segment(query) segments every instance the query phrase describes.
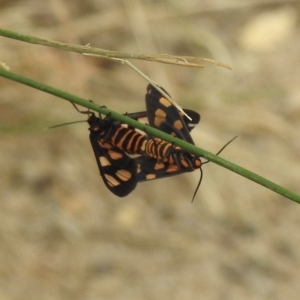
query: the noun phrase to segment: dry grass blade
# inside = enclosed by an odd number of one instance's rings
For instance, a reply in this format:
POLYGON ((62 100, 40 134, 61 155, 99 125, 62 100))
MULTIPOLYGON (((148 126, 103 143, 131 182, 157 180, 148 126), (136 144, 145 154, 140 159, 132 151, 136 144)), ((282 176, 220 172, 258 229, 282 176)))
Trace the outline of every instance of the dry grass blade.
POLYGON ((0 35, 10 38, 22 41, 29 43, 41 45, 60 49, 84 54, 92 54, 100 56, 104 58, 131 59, 135 59, 176 65, 201 68, 205 67, 199 62, 208 62, 228 69, 232 68, 226 64, 211 59, 189 56, 182 56, 166 54, 138 54, 107 50, 93 47, 70 44, 60 42, 36 37, 27 35, 23 35, 18 33, 6 30, 0 28, 0 35), (190 62, 191 59, 195 62, 190 62))
POLYGON ((0 61, 0 68, 1 68, 8 71, 10 70, 10 67, 6 64, 5 63, 0 61))

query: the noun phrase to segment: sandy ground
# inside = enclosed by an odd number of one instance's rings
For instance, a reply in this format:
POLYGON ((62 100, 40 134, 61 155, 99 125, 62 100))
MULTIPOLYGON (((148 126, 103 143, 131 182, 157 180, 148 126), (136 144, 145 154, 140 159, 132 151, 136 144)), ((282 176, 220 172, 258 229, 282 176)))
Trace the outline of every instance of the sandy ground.
MULTIPOLYGON (((23 299, 175 299, 240 299, 300 299, 300 205, 214 164, 205 165, 203 182, 194 203, 189 203, 199 178, 199 171, 171 178, 139 184, 135 191, 124 199, 117 198, 106 189, 98 172, 88 137, 87 124, 83 123, 45 131, 46 127, 83 118, 66 101, 0 77, 0 168, 1 172, 0 231, 0 300, 23 299)), ((208 151, 216 152, 234 136, 239 136, 220 156, 257 173, 299 194, 300 190, 299 152, 300 148, 299 118, 300 108, 300 1, 144 1, 140 0, 102 1, 25 0, 21 1, 0 1, 0 27, 21 33, 65 42, 136 53, 163 53, 209 57, 229 64, 235 69, 231 71, 206 63, 204 70, 138 61, 131 61, 148 75, 167 89, 181 106, 199 111, 202 117, 200 124, 193 132, 195 143, 208 151)), ((0 37, 0 60, 10 66, 12 71, 93 101, 122 113, 144 110, 145 81, 125 65, 109 61, 16 41, 0 37)))

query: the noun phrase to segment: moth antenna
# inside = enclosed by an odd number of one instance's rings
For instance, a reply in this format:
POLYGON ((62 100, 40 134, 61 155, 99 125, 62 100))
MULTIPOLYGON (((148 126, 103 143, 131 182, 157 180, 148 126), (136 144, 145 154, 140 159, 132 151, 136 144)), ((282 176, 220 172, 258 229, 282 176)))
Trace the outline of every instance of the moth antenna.
MULTIPOLYGON (((219 155, 229 144, 235 140, 238 136, 236 136, 233 138, 224 145, 215 155, 219 155)), ((205 164, 211 161, 209 161, 209 160, 204 162, 201 164, 205 164)))
POLYGON ((201 184, 203 177, 203 172, 201 166, 200 169, 200 178, 194 193, 192 199, 191 203, 193 203, 195 197, 201 184))
POLYGON ((234 137, 223 146, 216 154, 217 155, 219 155, 232 141, 233 143, 233 139, 234 140, 239 136, 236 136, 234 137))
MULTIPOLYGON (((44 130, 46 130, 55 128, 67 125, 79 123, 84 122, 86 122, 86 120, 77 120, 79 121, 74 121, 60 124, 52 126, 49 127, 44 130)), ((91 114, 90 110, 82 111, 72 102, 70 102, 73 106, 79 113, 86 114, 91 114)))
POLYGON ((52 126, 49 127, 44 130, 46 130, 55 128, 60 127, 67 125, 75 124, 77 123, 86 122, 86 120, 77 120, 79 121, 74 121, 60 124, 52 126))
MULTIPOLYGON (((197 186, 194 193, 191 203, 193 203, 195 197, 201 184, 203 177, 203 172, 201 166, 200 169, 200 178, 197 186)), ((230 143, 238 137, 239 136, 236 136, 233 138, 224 145, 216 154, 217 155, 219 155, 230 143)), ((202 165, 210 162, 211 161, 206 161, 202 163, 202 165)))

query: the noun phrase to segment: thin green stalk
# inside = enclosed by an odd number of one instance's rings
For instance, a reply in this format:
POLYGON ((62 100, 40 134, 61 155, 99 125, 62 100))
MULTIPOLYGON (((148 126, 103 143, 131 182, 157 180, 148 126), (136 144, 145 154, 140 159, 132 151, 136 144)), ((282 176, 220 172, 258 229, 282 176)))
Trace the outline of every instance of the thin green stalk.
POLYGON ((300 196, 252 172, 230 162, 218 156, 172 136, 149 126, 141 123, 126 116, 112 111, 105 107, 102 107, 94 103, 71 94, 62 91, 22 76, 13 73, 0 68, 0 75, 7 78, 32 87, 56 96, 62 98, 79 105, 98 112, 105 115, 109 114, 111 118, 115 119, 146 132, 151 135, 162 139, 182 148, 188 152, 205 158, 244 177, 249 179, 295 202, 300 203, 300 196))

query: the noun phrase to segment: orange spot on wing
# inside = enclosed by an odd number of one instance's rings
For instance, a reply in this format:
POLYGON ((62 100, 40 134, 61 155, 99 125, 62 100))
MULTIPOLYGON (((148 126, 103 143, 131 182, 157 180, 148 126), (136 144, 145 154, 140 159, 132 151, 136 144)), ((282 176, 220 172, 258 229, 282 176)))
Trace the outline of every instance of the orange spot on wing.
POLYGON ((100 140, 98 140, 98 143, 101 148, 107 149, 111 149, 113 147, 108 143, 104 143, 100 140))
POLYGON ((109 161, 108 161, 106 157, 102 156, 99 157, 100 165, 104 167, 105 166, 110 166, 111 165, 109 161))
POLYGON ((112 150, 108 151, 109 156, 114 160, 117 160, 123 157, 123 154, 118 152, 116 152, 112 150))
POLYGON ((167 172, 171 172, 169 173, 174 172, 175 172, 179 170, 178 166, 174 164, 171 165, 170 164, 167 170, 167 172))
POLYGON ((161 123, 165 121, 166 117, 166 115, 165 111, 164 111, 161 109, 157 109, 155 112, 155 117, 154 122, 157 127, 159 127, 161 123))
POLYGON ((163 97, 162 96, 159 100, 159 101, 163 106, 168 107, 172 106, 172 103, 167 99, 163 97))
POLYGON ((156 175, 154 174, 149 174, 146 176, 147 180, 155 179, 156 177, 156 175))
POLYGON ((155 164, 154 169, 157 170, 163 169, 165 166, 165 164, 161 162, 159 164, 159 162, 155 164))
POLYGON ((117 177, 121 179, 123 181, 127 181, 131 178, 132 174, 129 172, 123 169, 116 172, 117 177))
POLYGON ((111 176, 107 174, 105 174, 104 177, 106 178, 108 185, 111 185, 109 186, 114 187, 120 185, 120 182, 119 182, 114 178, 111 176))
POLYGON ((180 120, 178 120, 174 122, 173 125, 176 129, 181 130, 183 127, 182 121, 180 120))

